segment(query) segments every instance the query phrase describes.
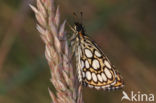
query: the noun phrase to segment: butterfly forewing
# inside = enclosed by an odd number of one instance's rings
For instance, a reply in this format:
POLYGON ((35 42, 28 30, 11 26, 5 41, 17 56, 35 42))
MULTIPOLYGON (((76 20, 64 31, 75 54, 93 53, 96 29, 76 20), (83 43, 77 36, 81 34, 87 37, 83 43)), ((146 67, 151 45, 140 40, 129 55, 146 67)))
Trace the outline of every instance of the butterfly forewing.
POLYGON ((113 66, 108 59, 97 45, 91 40, 86 36, 77 32, 74 33, 78 33, 74 35, 78 35, 74 41, 72 41, 74 45, 73 46, 74 50, 73 50, 76 56, 76 61, 78 73, 78 77, 80 82, 84 85, 89 87, 99 89, 101 88, 110 90, 113 89, 117 89, 123 86, 123 82, 121 77, 120 76, 118 72, 116 72, 113 66))

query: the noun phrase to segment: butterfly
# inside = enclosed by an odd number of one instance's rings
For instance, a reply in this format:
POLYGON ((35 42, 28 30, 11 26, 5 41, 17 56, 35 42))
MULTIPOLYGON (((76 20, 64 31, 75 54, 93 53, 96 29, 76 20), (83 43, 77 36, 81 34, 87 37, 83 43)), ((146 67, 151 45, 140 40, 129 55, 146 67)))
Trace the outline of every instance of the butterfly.
POLYGON ((103 52, 97 45, 97 44, 86 35, 84 28, 82 24, 78 22, 74 22, 74 27, 71 27, 73 34, 71 38, 70 39, 71 43, 72 51, 75 55, 76 61, 76 65, 78 77, 79 82, 83 85, 87 87, 99 89, 109 90, 113 90, 121 88, 124 86, 123 80, 119 73, 120 72, 117 72, 114 66, 110 63, 109 59, 105 56, 103 52))

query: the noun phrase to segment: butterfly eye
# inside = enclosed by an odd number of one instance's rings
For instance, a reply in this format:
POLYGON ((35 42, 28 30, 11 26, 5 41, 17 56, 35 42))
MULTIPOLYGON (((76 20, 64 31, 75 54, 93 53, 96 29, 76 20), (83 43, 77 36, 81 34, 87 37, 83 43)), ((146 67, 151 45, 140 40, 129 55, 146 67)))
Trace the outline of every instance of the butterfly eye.
POLYGON ((74 28, 75 30, 79 32, 80 30, 81 32, 81 28, 80 27, 76 25, 74 28))
POLYGON ((81 31, 85 31, 84 30, 81 24, 76 22, 75 25, 74 29, 79 32, 81 31))

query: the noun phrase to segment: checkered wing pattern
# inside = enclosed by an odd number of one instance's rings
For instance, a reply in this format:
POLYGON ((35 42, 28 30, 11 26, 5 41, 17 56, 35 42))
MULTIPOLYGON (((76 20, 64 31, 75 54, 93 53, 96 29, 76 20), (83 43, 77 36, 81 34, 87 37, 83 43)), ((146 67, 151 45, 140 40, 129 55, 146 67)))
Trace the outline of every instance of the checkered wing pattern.
POLYGON ((78 73, 78 77, 80 82, 85 86, 92 88, 108 90, 114 90, 123 87, 123 81, 120 75, 115 69, 108 59, 104 54, 100 48, 93 42, 95 41, 90 40, 89 37, 88 37, 81 32, 80 32, 75 29, 73 29, 75 37, 71 40, 72 42, 73 51, 75 54, 77 67, 78 73))

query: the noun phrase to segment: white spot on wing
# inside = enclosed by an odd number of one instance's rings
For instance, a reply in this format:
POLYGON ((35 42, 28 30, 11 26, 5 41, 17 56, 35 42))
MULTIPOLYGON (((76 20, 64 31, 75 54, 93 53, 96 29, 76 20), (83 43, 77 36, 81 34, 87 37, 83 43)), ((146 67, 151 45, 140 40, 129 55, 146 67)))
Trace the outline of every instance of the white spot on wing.
POLYGON ((85 63, 85 67, 88 68, 90 67, 89 64, 88 60, 86 60, 85 63))
POLYGON ((93 88, 93 85, 87 85, 91 88, 93 88))
POLYGON ((94 82, 97 82, 97 77, 95 73, 92 73, 92 77, 94 82))
POLYGON ((88 58, 91 58, 93 56, 92 52, 88 49, 85 49, 85 53, 88 58))
POLYGON ((102 82, 103 80, 100 74, 97 75, 99 81, 102 82))
POLYGON ((106 85, 101 87, 104 89, 105 91, 105 89, 110 87, 110 85, 106 85))
POLYGON ((100 66, 99 61, 95 59, 94 58, 92 65, 92 66, 94 69, 98 69, 100 66))
POLYGON ((110 64, 106 59, 104 63, 108 68, 111 68, 111 65, 110 64))
POLYGON ((106 67, 104 70, 106 75, 108 78, 112 78, 112 74, 110 72, 106 67))
POLYGON ((86 78, 89 80, 91 80, 91 74, 88 70, 86 73, 86 78))
POLYGON ((97 51, 95 51, 95 55, 98 57, 101 57, 101 54, 97 51))
POLYGON ((94 87, 98 90, 101 88, 99 87, 94 87))
POLYGON ((101 73, 101 75, 104 81, 107 81, 107 79, 104 73, 101 73))

